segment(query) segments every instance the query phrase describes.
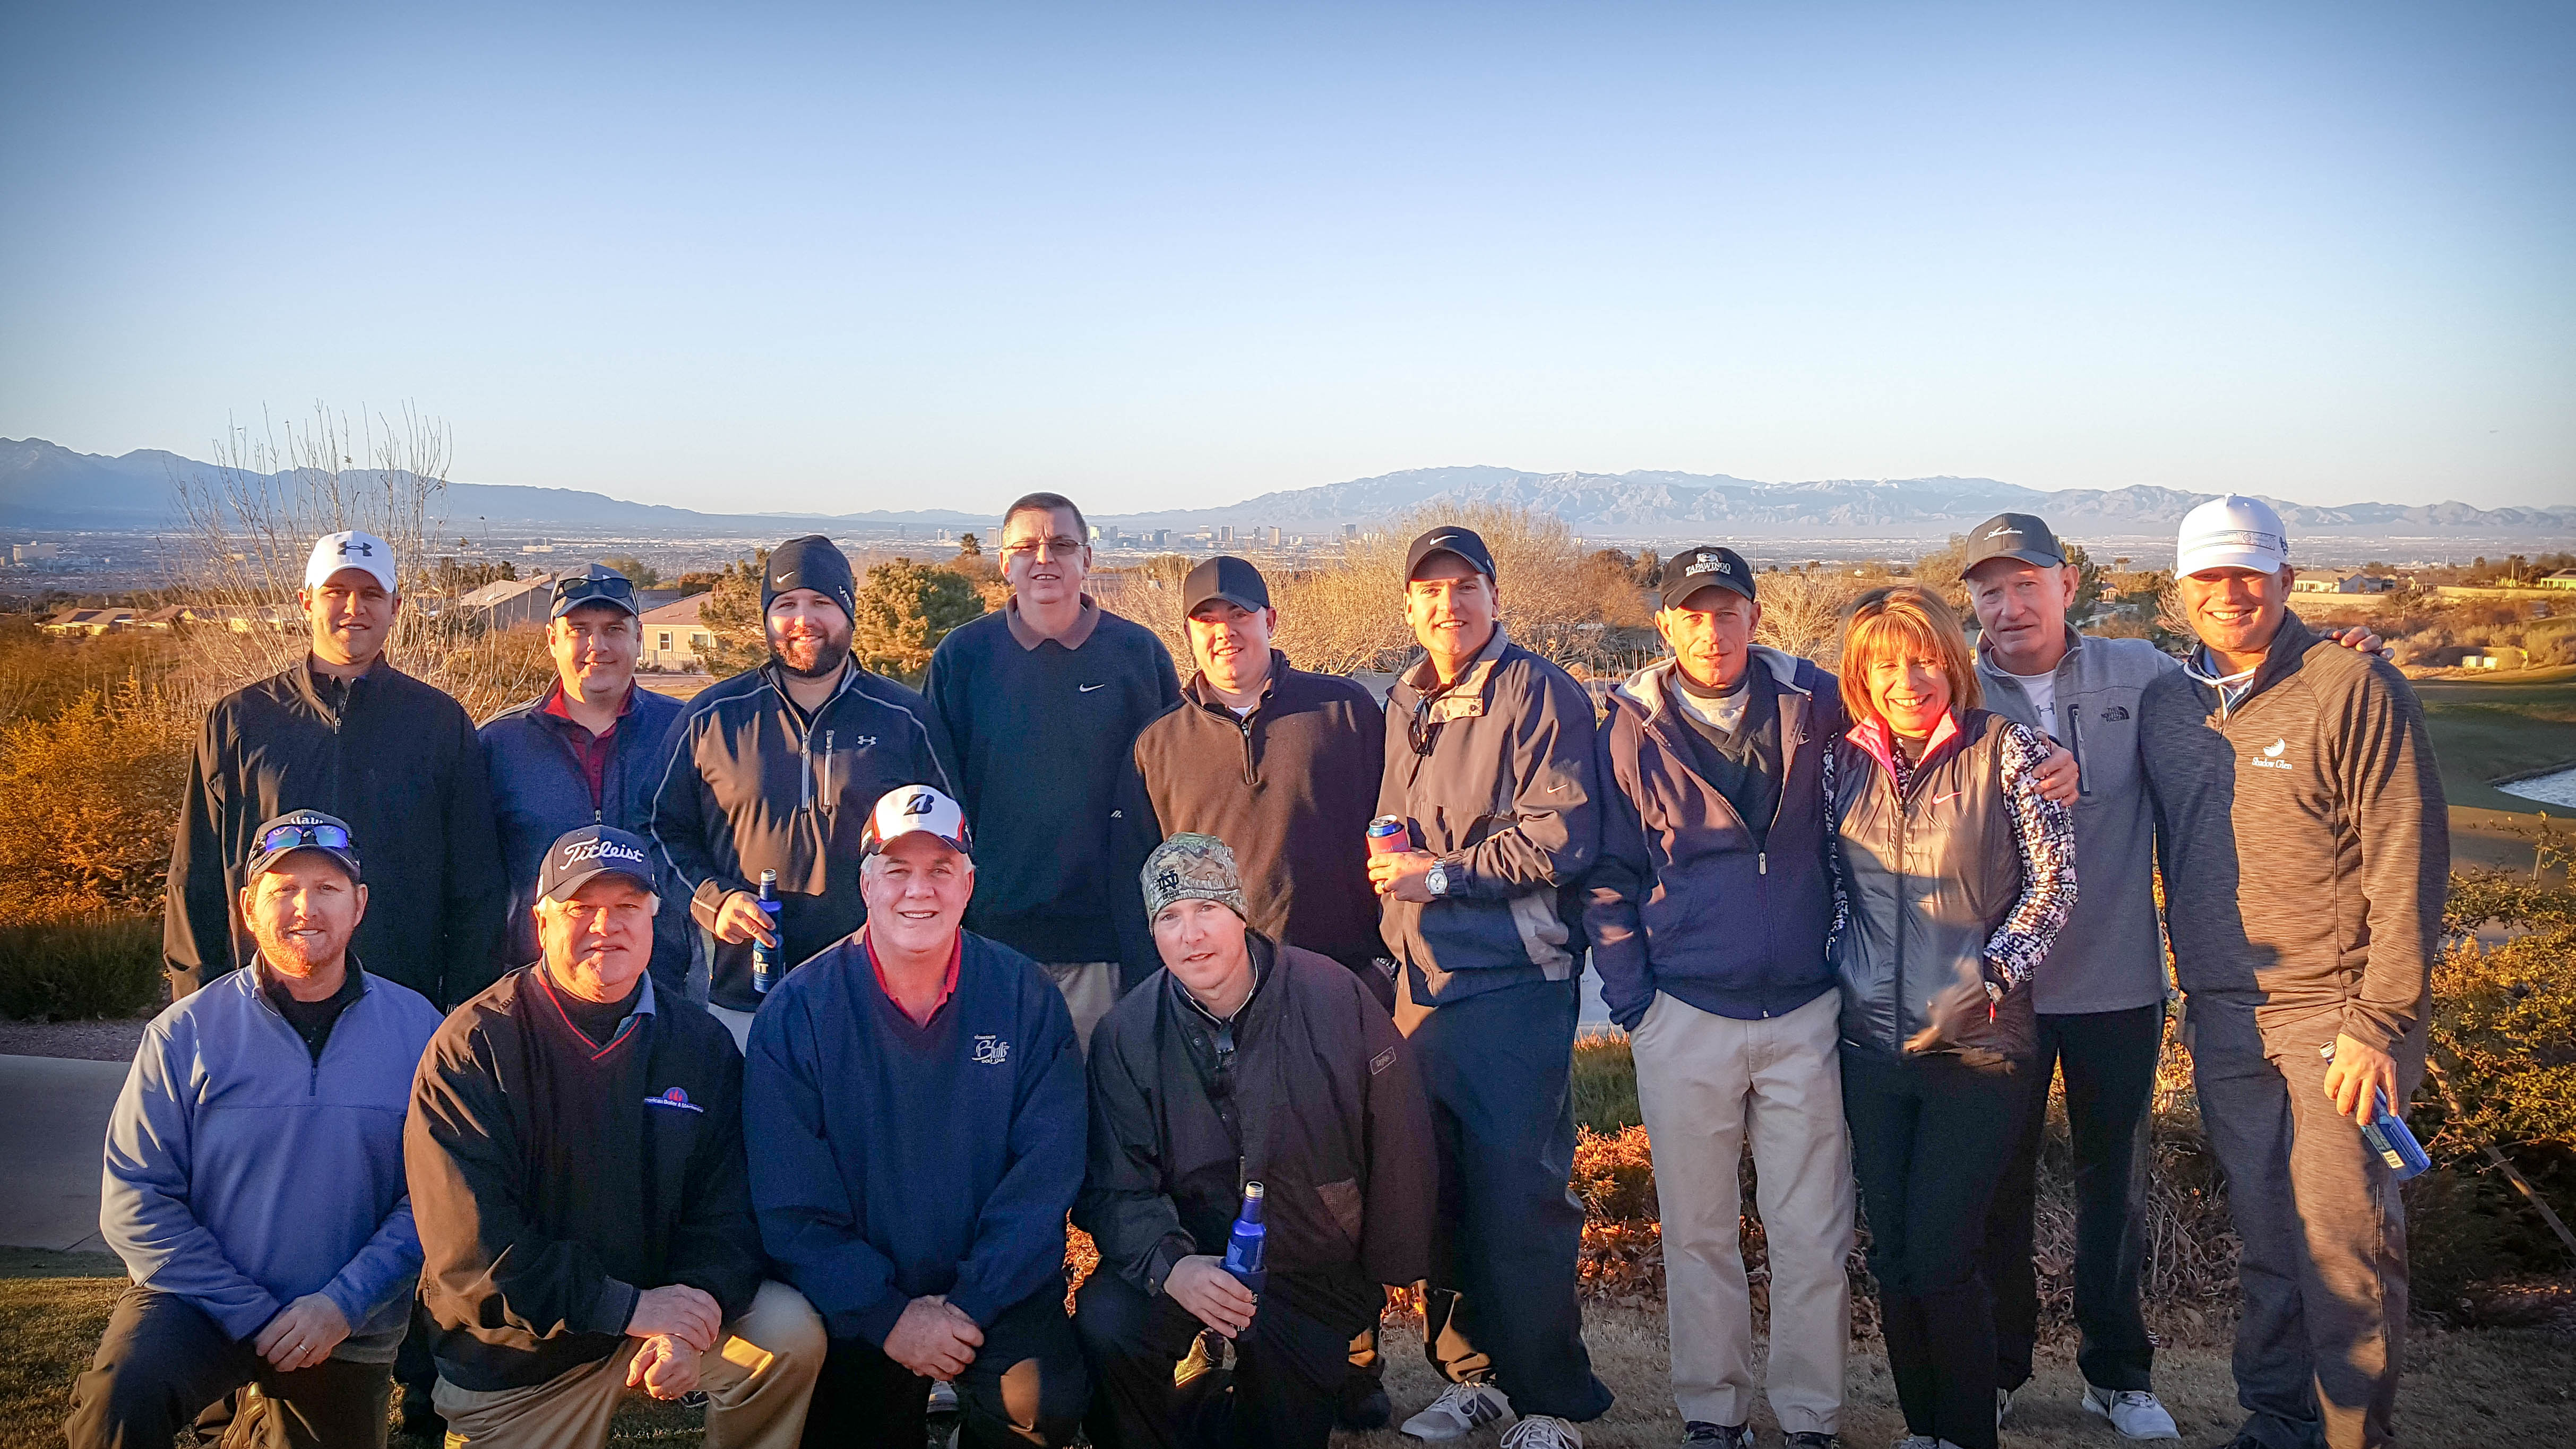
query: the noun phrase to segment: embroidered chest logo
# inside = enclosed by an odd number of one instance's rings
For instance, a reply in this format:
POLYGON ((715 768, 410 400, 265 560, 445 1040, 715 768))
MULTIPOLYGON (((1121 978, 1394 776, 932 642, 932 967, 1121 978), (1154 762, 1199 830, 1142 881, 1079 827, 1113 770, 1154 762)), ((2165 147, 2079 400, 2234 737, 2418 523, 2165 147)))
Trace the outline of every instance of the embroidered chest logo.
POLYGON ((685 1088, 674 1086, 659 1094, 645 1097, 644 1105, 673 1109, 702 1114, 704 1110, 702 1106, 689 1100, 685 1088))
POLYGON ((971 1060, 979 1064, 997 1066, 1006 1064, 1011 1045, 992 1034, 976 1034, 973 1039, 971 1060))
POLYGON ((2294 768, 2291 762, 2285 758, 2286 742, 2285 736, 2263 748, 2258 755, 2248 757, 2247 763, 2256 768, 2290 770, 2294 768))

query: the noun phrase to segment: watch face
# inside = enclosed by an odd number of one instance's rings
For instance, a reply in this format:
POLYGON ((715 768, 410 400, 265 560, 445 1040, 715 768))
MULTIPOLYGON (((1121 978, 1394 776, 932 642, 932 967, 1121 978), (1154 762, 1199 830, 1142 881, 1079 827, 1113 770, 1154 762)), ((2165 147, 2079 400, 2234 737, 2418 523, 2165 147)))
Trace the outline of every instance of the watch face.
POLYGON ((1436 896, 1446 895, 1448 880, 1444 863, 1436 863, 1426 872, 1426 886, 1436 896))

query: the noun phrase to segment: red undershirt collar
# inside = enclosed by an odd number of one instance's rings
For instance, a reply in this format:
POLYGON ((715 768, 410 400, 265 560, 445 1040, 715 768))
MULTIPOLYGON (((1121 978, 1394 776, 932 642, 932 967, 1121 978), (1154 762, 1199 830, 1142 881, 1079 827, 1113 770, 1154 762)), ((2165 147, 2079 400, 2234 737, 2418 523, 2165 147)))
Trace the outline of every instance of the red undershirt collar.
POLYGON ((878 985, 888 1001, 917 1026, 927 1027, 953 996, 958 983, 962 956, 962 930, 955 938, 944 982, 938 997, 926 1014, 916 1017, 907 1009, 891 986, 867 933, 863 928, 860 938, 878 985))

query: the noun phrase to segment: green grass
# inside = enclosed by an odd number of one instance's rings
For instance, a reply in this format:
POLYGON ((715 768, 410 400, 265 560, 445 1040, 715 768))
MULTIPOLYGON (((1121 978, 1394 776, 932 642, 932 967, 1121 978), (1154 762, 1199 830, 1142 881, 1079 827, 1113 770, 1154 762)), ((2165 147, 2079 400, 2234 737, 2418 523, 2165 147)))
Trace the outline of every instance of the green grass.
POLYGON ((2513 680, 2427 680, 2418 682, 2449 805, 2530 815, 2545 809, 2551 814, 2576 819, 2576 810, 2544 805, 2494 790, 2491 782, 2576 764, 2576 667, 2533 672, 2513 680))
POLYGON ((1577 1038, 1571 1072, 1571 1087, 1577 1124, 1606 1134, 1643 1123, 1629 1039, 1624 1033, 1604 1032, 1577 1038))
POLYGON ((0 926, 0 1016, 18 1019, 62 1020, 131 1017, 160 1003, 162 988, 162 924, 157 916, 104 918, 33 925, 0 926))

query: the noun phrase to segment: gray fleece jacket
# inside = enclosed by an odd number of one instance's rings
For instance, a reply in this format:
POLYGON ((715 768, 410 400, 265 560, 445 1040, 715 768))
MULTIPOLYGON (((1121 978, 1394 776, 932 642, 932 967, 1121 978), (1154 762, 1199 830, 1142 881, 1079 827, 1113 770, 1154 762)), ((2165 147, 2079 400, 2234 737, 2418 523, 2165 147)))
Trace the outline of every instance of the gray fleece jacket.
MULTIPOLYGON (((2069 919, 2034 977, 2034 1005, 2042 1015, 2132 1010, 2162 1001, 2166 982, 2153 888, 2155 818, 2143 776, 2139 708, 2144 690, 2158 677, 2179 671, 2180 664, 2143 639, 2088 638, 2068 627, 2068 650, 2054 673, 2055 739, 2078 759, 2080 792, 2074 809, 2077 869, 2082 886, 2069 919)), ((2020 724, 2040 728, 2038 713, 2020 681, 1997 665, 1981 643, 1977 662, 1988 708, 2020 724)))
POLYGON ((2419 700, 2393 666, 2343 648, 2289 617, 2242 695, 2230 703, 2200 668, 2164 674, 2145 689, 2141 710, 2147 778, 2158 820, 2169 924, 2180 986, 2192 996, 2253 1009, 2266 1027, 2335 1013, 2340 1033, 2388 1051, 2424 1016, 2446 894, 2449 857, 2447 810, 2419 700))

